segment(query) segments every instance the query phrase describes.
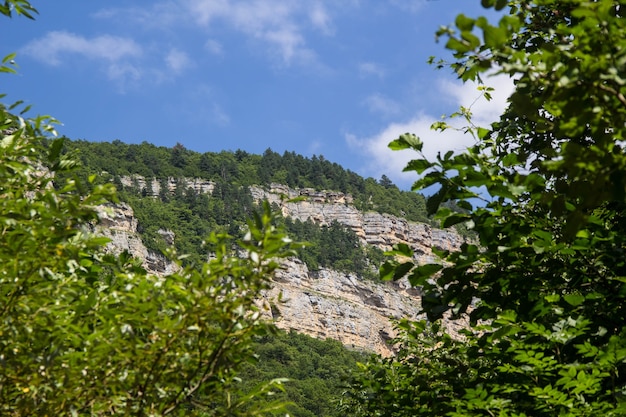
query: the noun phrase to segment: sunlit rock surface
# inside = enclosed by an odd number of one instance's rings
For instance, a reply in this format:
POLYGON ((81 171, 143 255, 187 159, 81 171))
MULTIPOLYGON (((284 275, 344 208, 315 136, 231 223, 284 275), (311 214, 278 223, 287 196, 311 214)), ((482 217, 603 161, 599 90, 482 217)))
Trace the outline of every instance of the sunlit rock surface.
MULTIPOLYGON (((334 338, 347 346, 388 355, 394 353, 387 341, 394 336, 392 319, 405 318, 417 319, 420 308, 419 291, 404 281, 389 283, 365 280, 355 275, 342 273, 328 269, 309 271, 306 265, 296 259, 286 261, 276 276, 273 287, 259 302, 266 316, 273 318, 280 329, 293 330, 319 338, 334 338)), ((426 224, 409 222, 394 216, 372 212, 362 213, 351 206, 352 198, 341 193, 310 190, 295 190, 279 185, 274 185, 268 190, 257 187, 250 188, 253 196, 257 200, 267 199, 278 206, 284 215, 303 221, 310 219, 318 224, 327 225, 335 221, 350 227, 360 237, 362 244, 374 245, 384 250, 397 243, 406 243, 414 249, 417 263, 435 262, 431 247, 452 250, 458 249, 463 242, 463 238, 454 232, 436 229, 426 224), (296 197, 306 197, 301 201, 288 201, 296 197)), ((112 241, 108 247, 116 251, 126 250, 143 261, 144 266, 153 273, 166 274, 173 272, 175 268, 163 257, 149 252, 142 243, 137 230, 137 221, 130 206, 124 204, 102 208, 99 230, 112 241)), ((199 192, 211 192, 214 184, 203 180, 187 180, 186 184, 199 192)), ((176 237, 172 231, 161 230, 162 237, 171 244, 176 237)), ((124 178, 122 183, 145 185, 145 180, 124 178)), ((462 324, 445 323, 451 333, 455 335, 462 324)), ((156 181, 152 181, 152 195, 158 195, 161 185, 156 181)), ((168 187, 175 187, 175 182, 167 181, 168 187)))

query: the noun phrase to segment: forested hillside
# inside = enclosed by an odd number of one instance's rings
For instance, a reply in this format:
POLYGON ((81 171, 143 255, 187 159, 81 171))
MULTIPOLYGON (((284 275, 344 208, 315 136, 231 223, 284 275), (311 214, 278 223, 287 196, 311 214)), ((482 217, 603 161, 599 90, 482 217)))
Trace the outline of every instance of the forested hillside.
MULTIPOLYGON (((170 229, 176 233, 175 245, 179 253, 189 254, 188 262, 200 262, 205 252, 201 243, 208 233, 219 230, 240 238, 255 205, 248 187, 254 185, 269 187, 274 182, 297 188, 311 188, 317 190, 333 190, 352 195, 354 206, 363 211, 369 210, 395 215, 413 221, 433 223, 426 214, 425 201, 423 195, 399 190, 386 176, 379 181, 370 178, 366 179, 320 157, 307 158, 286 151, 282 156, 268 149, 263 155, 255 155, 242 151, 200 154, 186 149, 180 144, 172 148, 158 147, 145 142, 141 144, 127 144, 117 141, 110 143, 67 140, 64 151, 75 155, 83 162, 79 174, 86 178, 94 173, 101 182, 111 182, 116 185, 121 198, 131 204, 139 221, 142 239, 148 248, 158 252, 167 248, 157 230, 170 229), (183 178, 201 178, 215 183, 212 193, 201 193, 183 185, 183 178), (136 181, 125 187, 120 179, 138 177, 148 180, 156 180, 161 184, 158 198, 143 198, 155 194, 148 181, 142 186, 136 181), (167 185, 171 179, 177 184, 171 193, 167 185)), ((376 278, 378 265, 383 261, 382 251, 374 247, 359 245, 353 231, 337 222, 322 228, 310 221, 305 222, 284 218, 284 226, 293 238, 309 242, 310 246, 300 251, 300 258, 312 269, 327 267, 369 278, 376 278)))
POLYGON ((332 190, 351 195, 357 208, 363 211, 371 210, 403 217, 410 221, 431 222, 426 212, 424 197, 418 193, 401 191, 384 175, 379 181, 371 178, 365 179, 355 173, 327 160, 322 156, 304 157, 288 151, 281 155, 269 149, 261 155, 250 154, 242 150, 200 153, 189 150, 179 143, 172 148, 160 147, 144 142, 140 144, 127 144, 118 140, 111 142, 92 142, 76 140, 67 142, 66 147, 69 152, 75 151, 89 173, 102 174, 106 172, 119 188, 121 176, 137 175, 147 178, 200 178, 213 181, 224 187, 244 187, 252 185, 268 186, 272 183, 283 184, 293 188, 312 188, 316 190, 332 190))
POLYGON ((242 372, 242 377, 250 389, 256 383, 286 376, 292 380, 284 385, 285 391, 277 393, 278 398, 291 402, 287 409, 291 416, 302 417, 333 416, 340 417, 344 414, 340 409, 339 404, 347 387, 347 382, 357 368, 357 362, 364 362, 370 354, 346 349, 340 342, 328 339, 323 341, 294 332, 280 332, 276 335, 265 337, 259 340, 255 350, 259 358, 258 362, 247 366, 242 372))
MULTIPOLYGON (((138 221, 138 231, 147 249, 163 254, 169 247, 162 234, 163 229, 174 233, 173 244, 178 254, 185 254, 184 263, 192 268, 204 263, 208 249, 204 243, 211 232, 225 232, 240 239, 247 230, 246 223, 259 208, 259 203, 254 201, 249 188, 254 185, 268 187, 277 181, 292 187, 304 187, 316 190, 334 190, 352 195, 354 206, 391 214, 413 213, 411 218, 428 222, 423 196, 415 193, 401 191, 384 176, 380 181, 365 179, 321 157, 306 158, 292 153, 280 155, 268 149, 262 156, 239 151, 202 154, 187 150, 181 144, 173 148, 158 147, 144 142, 138 145, 126 144, 119 141, 99 143, 65 140, 63 152, 80 160, 82 165, 68 174, 86 179, 91 175, 97 175, 94 184, 109 183, 116 185, 119 198, 131 206, 138 221), (189 177, 211 181, 212 192, 199 191, 185 185, 189 177), (159 183, 158 192, 151 187, 153 182, 159 183)), ((340 416, 337 406, 347 385, 346 379, 356 368, 357 360, 363 361, 370 353, 349 350, 334 340, 319 340, 293 332, 280 332, 276 335, 259 338, 255 348, 260 361, 244 369, 242 377, 248 389, 264 381, 285 376, 293 380, 285 385, 285 392, 276 397, 292 403, 288 408, 291 416, 340 416)), ((353 230, 335 221, 325 226, 280 216, 278 221, 293 240, 306 241, 307 245, 297 250, 298 257, 313 271, 325 267, 370 280, 378 278, 378 267, 384 260, 383 251, 371 245, 362 245, 353 230)), ((64 174, 58 174, 56 183, 63 184, 64 174)))

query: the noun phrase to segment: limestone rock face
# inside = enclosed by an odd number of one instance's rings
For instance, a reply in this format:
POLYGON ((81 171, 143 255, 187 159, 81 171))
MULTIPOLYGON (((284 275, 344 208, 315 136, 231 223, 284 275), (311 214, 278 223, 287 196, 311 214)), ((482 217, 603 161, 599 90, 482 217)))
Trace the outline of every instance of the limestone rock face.
POLYGON ((197 178, 185 178, 182 180, 182 184, 178 184, 175 178, 171 177, 162 182, 154 178, 149 178, 147 179, 141 176, 122 176, 120 179, 121 183, 126 187, 136 187, 140 190, 145 190, 147 196, 158 196, 161 191, 162 185, 167 187, 167 192, 173 192, 176 188, 176 187, 181 185, 186 188, 190 188, 199 193, 204 193, 211 194, 214 188, 214 183, 205 179, 197 178))
MULTIPOLYGON (((393 347, 386 342, 395 335, 391 319, 406 318, 417 319, 420 308, 419 290, 410 287, 407 282, 383 283, 365 280, 357 276, 326 269, 311 271, 296 258, 285 262, 281 271, 276 275, 273 287, 259 301, 267 316, 273 318, 279 328, 296 331, 320 338, 333 338, 349 346, 386 355, 393 354, 393 347)), ((256 201, 264 199, 276 204, 285 216, 304 221, 309 219, 321 225, 327 225, 335 221, 350 227, 359 237, 362 244, 373 245, 385 250, 397 243, 405 243, 414 249, 417 263, 436 262, 431 247, 455 251, 463 242, 463 238, 454 232, 436 229, 426 224, 413 223, 394 216, 372 212, 362 213, 353 206, 351 196, 336 192, 317 191, 308 189, 294 190, 282 185, 274 184, 268 189, 252 186, 250 190, 256 201), (302 201, 287 201, 297 197, 305 197, 302 201)), ((112 240, 109 247, 117 251, 128 250, 133 256, 144 260, 144 266, 153 273, 166 274, 173 272, 176 268, 162 257, 149 252, 142 243, 137 232, 137 222, 130 207, 126 203, 102 208, 98 230, 112 240)), ((200 192, 212 192, 213 184, 206 180, 186 179, 184 185, 200 192)), ((123 178, 121 182, 146 187, 144 178, 123 178)), ((160 233, 169 244, 173 244, 176 235, 171 231, 161 229, 160 233)), ((160 183, 153 179, 151 186, 153 195, 159 195, 160 183)), ((450 332, 454 335, 462 323, 446 323, 450 332)), ((166 184, 173 190, 177 183, 169 179, 166 184)))
POLYGON ((449 250, 457 250, 465 240, 453 231, 436 229, 427 224, 409 222, 404 219, 391 215, 374 212, 361 212, 351 205, 352 197, 336 192, 312 192, 308 190, 293 190, 283 186, 274 185, 268 190, 255 187, 250 188, 252 194, 256 201, 265 199, 279 206, 284 216, 303 221, 310 220, 321 225, 328 225, 335 221, 351 228, 361 239, 361 243, 376 246, 384 250, 388 250, 396 243, 406 243, 414 250, 418 263, 426 263, 435 262, 431 247, 449 250), (281 199, 281 195, 291 199, 298 197, 306 197, 303 201, 291 202, 281 199))
POLYGON ((420 304, 417 291, 411 288, 405 288, 393 283, 382 284, 363 280, 354 275, 346 274, 327 269, 316 271, 309 271, 305 265, 295 258, 284 263, 284 269, 277 274, 272 289, 265 294, 263 304, 267 315, 273 318, 278 327, 287 330, 294 330, 319 338, 331 338, 337 340, 349 347, 375 352, 387 356, 393 353, 393 347, 386 342, 395 334, 391 318, 417 318, 420 304))
MULTIPOLYGON (((147 250, 142 241, 137 231, 138 222, 131 207, 125 203, 114 204, 99 207, 99 216, 100 222, 95 228, 95 233, 111 239, 106 249, 116 252, 121 252, 126 251, 134 257, 143 261, 143 266, 149 271, 156 274, 168 274, 172 273, 176 270, 176 266, 168 261, 165 257, 147 250)), ((166 233, 173 235, 171 231, 163 231, 166 233)))

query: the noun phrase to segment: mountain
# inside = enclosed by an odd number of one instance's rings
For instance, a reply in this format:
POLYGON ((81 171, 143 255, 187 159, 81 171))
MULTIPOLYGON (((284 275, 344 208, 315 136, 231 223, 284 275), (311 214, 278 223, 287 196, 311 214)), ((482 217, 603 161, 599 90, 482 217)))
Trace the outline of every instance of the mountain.
MULTIPOLYGON (((118 141, 99 143, 67 140, 64 151, 73 154, 82 161, 82 167, 70 175, 96 180, 78 182, 86 185, 110 182, 116 185, 120 202, 100 207, 100 221, 93 228, 110 238, 109 250, 129 252, 154 274, 168 275, 176 268, 163 253, 172 249, 185 256, 184 265, 191 267, 202 264, 211 252, 202 242, 211 232, 226 232, 236 238, 242 238, 247 230, 246 223, 262 200, 267 200, 279 215, 277 221, 293 240, 311 242, 283 264, 283 268, 274 278, 272 288, 256 301, 283 332, 257 339, 255 352, 259 360, 242 370, 241 380, 247 389, 274 378, 288 377, 291 381, 277 397, 290 403, 289 414, 296 417, 339 416, 343 413, 337 406, 350 375, 369 354, 394 355, 394 348, 387 343, 394 335, 392 318, 416 318, 420 310, 420 292, 405 282, 380 282, 377 269, 385 260, 383 252, 398 242, 413 247, 418 263, 435 262, 432 247, 453 251, 468 238, 464 230, 440 230, 427 215, 424 196, 400 190, 385 177, 378 180, 362 177, 320 157, 307 158, 291 153, 278 154, 268 149, 263 155, 253 155, 242 151, 199 154, 178 145, 173 148, 157 147, 148 143, 133 145, 118 141)), ((64 184, 63 174, 56 177, 58 184, 64 184)), ((448 331, 454 334, 456 330, 447 322, 448 331)))
MULTIPOLYGON (((394 336, 392 318, 417 318, 420 310, 419 291, 404 282, 385 283, 369 279, 349 271, 340 271, 326 267, 311 269, 302 260, 294 258, 284 264, 284 268, 276 277, 273 288, 259 302, 264 305, 267 316, 273 318, 279 328, 295 331, 323 339, 332 338, 349 347, 390 355, 394 348, 386 342, 394 336)), ((455 250, 466 239, 454 231, 441 230, 424 223, 410 222, 394 215, 360 211, 353 206, 353 196, 336 191, 318 191, 309 188, 293 189, 281 184, 271 184, 270 187, 250 186, 249 191, 254 202, 267 200, 287 218, 301 222, 312 222, 323 228, 336 223, 346 227, 356 235, 360 246, 387 250, 397 243, 406 243, 414 249, 420 263, 434 262, 432 247, 443 250, 455 250)), ((143 261, 146 268, 155 273, 168 273, 173 266, 164 257, 148 249, 143 243, 138 220, 131 206, 124 203, 103 209, 100 231, 111 239, 111 248, 117 251, 126 250, 143 261)), ((177 187, 203 194, 212 194, 216 188, 216 183, 198 178, 169 178, 165 182, 136 175, 120 177, 120 182, 125 189, 138 185, 141 190, 150 189, 150 193, 143 193, 143 199, 158 199, 163 192, 161 183, 166 184, 168 194, 174 195, 177 187)), ((167 245, 174 245, 178 231, 159 227, 158 233, 167 245)), ((335 247, 325 247, 321 251, 334 251, 335 247)))

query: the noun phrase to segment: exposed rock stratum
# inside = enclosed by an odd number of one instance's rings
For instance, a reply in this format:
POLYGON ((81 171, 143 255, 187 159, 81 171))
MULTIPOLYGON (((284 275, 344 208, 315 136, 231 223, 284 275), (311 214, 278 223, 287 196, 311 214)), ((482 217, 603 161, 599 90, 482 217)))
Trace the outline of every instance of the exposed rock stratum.
MULTIPOLYGON (((299 259, 289 259, 276 275, 272 289, 259 301, 268 317, 272 317, 279 328, 293 330, 319 338, 334 338, 346 346, 387 355, 393 354, 393 347, 386 342, 395 335, 392 319, 406 318, 417 319, 420 311, 419 290, 411 287, 404 281, 386 283, 378 282, 324 268, 312 272, 299 259)), ((308 190, 293 190, 281 185, 273 185, 268 189, 252 187, 251 192, 256 201, 265 199, 278 206, 284 215, 303 221, 309 219, 323 226, 336 221, 353 229, 363 244, 373 245, 386 250, 396 243, 406 243, 415 251, 417 263, 434 262, 432 247, 455 250, 463 243, 463 238, 455 232, 433 228, 426 224, 409 222, 394 216, 372 212, 362 213, 353 206, 351 196, 336 192, 308 190), (303 201, 291 202, 285 198, 306 197, 303 201)), ((174 272, 174 266, 163 257, 148 251, 141 241, 137 228, 137 221, 130 206, 124 203, 103 208, 98 231, 112 240, 108 248, 117 251, 125 250, 142 261, 151 273, 164 274, 174 272)), ((208 181, 192 179, 185 184, 199 192, 212 192, 213 184, 208 181)), ((448 322, 448 330, 453 334, 462 324, 448 322)), ((171 242, 175 237, 172 232, 163 230, 163 238, 171 242)), ((156 196, 159 192, 159 183, 153 180, 152 189, 156 196)), ((134 178, 135 183, 146 184, 143 178, 134 178)), ((130 183, 132 179, 124 178, 122 183, 130 183)))

